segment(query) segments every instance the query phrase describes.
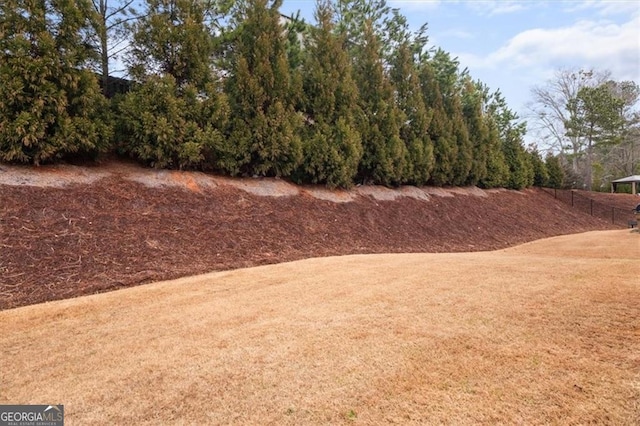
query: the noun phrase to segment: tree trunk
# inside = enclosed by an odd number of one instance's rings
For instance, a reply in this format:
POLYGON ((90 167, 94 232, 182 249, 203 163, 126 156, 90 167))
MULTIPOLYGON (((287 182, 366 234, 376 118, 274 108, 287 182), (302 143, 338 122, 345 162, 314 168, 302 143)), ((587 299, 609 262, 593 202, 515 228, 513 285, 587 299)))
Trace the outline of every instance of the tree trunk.
POLYGON ((107 0, 100 0, 99 6, 100 10, 100 22, 99 35, 101 47, 100 46, 101 54, 102 90, 105 97, 109 97, 109 61, 108 40, 106 16, 107 16, 107 0))
POLYGON ((593 141, 594 127, 592 123, 589 129, 589 133, 587 143, 587 161, 585 173, 585 183, 588 191, 591 191, 593 186, 593 178, 592 174, 593 160, 593 141))

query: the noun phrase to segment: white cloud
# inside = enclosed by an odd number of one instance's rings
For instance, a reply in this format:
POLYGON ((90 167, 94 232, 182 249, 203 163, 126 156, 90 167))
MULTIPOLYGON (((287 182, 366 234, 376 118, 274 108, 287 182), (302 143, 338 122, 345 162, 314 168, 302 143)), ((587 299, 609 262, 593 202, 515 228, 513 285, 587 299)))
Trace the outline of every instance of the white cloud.
POLYGON ((388 5, 394 8, 401 8, 404 12, 409 11, 421 11, 429 9, 433 9, 437 8, 440 4, 442 0, 390 0, 388 5))
POLYGON ((522 1, 501 0, 485 1, 474 1, 466 4, 481 15, 492 16, 512 13, 526 9, 529 5, 522 1))
POLYGON ((438 35, 441 37, 449 37, 459 39, 470 39, 474 38, 474 36, 471 32, 461 29, 454 28, 447 30, 443 31, 438 35))
POLYGON ((583 12, 587 10, 595 10, 599 15, 604 17, 623 14, 632 15, 640 13, 640 3, 634 0, 587 0, 583 1, 566 1, 565 12, 583 12))
POLYGON ((513 70, 532 68, 555 68, 562 66, 588 67, 611 70, 615 78, 624 79, 640 80, 640 14, 626 23, 618 24, 608 21, 598 21, 582 20, 571 26, 552 29, 532 29, 519 33, 497 50, 485 57, 469 54, 459 54, 460 59, 471 68, 500 68, 507 67, 513 70))

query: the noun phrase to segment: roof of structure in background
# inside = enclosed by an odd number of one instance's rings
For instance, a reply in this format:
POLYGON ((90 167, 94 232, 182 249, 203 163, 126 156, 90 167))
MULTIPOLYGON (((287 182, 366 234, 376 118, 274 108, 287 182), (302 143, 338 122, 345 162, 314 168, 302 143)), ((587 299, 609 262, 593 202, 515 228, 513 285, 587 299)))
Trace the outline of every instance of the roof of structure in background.
POLYGON ((613 182, 611 183, 623 183, 640 182, 640 175, 633 175, 627 177, 611 181, 613 182))

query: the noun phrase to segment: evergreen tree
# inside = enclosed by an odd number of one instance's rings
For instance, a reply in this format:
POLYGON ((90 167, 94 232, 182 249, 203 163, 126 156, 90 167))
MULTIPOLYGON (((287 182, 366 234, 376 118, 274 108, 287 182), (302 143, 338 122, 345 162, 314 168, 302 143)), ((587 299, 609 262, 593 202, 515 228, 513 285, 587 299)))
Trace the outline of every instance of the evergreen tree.
POLYGON ((364 114, 359 121, 359 132, 362 136, 363 154, 359 169, 359 178, 366 182, 370 182, 387 185, 396 185, 402 183, 406 160, 406 148, 400 137, 401 114, 396 104, 392 85, 384 71, 380 54, 379 42, 370 25, 366 25, 363 43, 358 49, 354 71, 360 95, 360 104, 364 114))
POLYGON ((152 76, 117 103, 118 123, 118 132, 121 152, 126 153, 148 165, 158 168, 192 168, 202 169, 206 168, 223 169, 225 165, 216 155, 216 151, 224 142, 224 136, 221 130, 225 127, 228 116, 227 104, 213 83, 209 83, 204 89, 199 91, 191 84, 180 88, 172 75, 152 76))
POLYGON ((457 151, 456 161, 454 163, 452 184, 459 185, 468 184, 470 180, 469 175, 473 165, 473 146, 470 140, 466 124, 463 117, 460 95, 456 93, 451 100, 451 109, 450 118, 456 143, 457 151))
POLYGON ((131 55, 128 61, 129 71, 138 81, 143 81, 151 75, 165 76, 171 75, 179 87, 185 84, 191 84, 201 88, 212 79, 211 63, 214 50, 214 41, 206 20, 208 15, 216 12, 208 8, 206 2, 187 0, 146 0, 146 9, 143 15, 133 26, 133 39, 131 55))
POLYGON ((488 168, 490 141, 490 132, 484 112, 486 93, 487 89, 481 82, 473 83, 470 78, 466 78, 464 83, 462 99, 463 103, 463 112, 465 123, 469 133, 469 139, 472 145, 472 162, 468 177, 468 184, 475 185, 482 181, 487 176, 488 168))
POLYGON ((432 118, 430 123, 428 132, 430 138, 433 143, 434 161, 434 167, 431 174, 430 183, 439 186, 452 184, 453 180, 453 169, 457 154, 457 148, 455 138, 452 133, 451 123, 448 119, 445 109, 441 92, 432 66, 429 61, 423 61, 420 65, 420 79, 421 89, 425 105, 430 108, 432 118))
POLYGON ((510 174, 509 169, 502 147, 502 143, 497 125, 492 117, 488 117, 487 122, 488 131, 487 162, 487 171, 486 176, 479 181, 479 185, 484 188, 499 188, 507 186, 510 174))
POLYGON ((336 31, 344 36, 345 45, 352 54, 358 49, 362 41, 366 38, 365 33, 368 28, 379 40, 377 46, 380 50, 378 52, 379 57, 383 56, 384 42, 380 42, 381 37, 385 37, 386 32, 386 23, 392 10, 387 4, 387 0, 340 0, 335 3, 336 31))
POLYGON ((510 189, 520 189, 531 186, 533 182, 534 173, 530 158, 523 146, 521 141, 511 134, 503 141, 502 148, 506 162, 509 168, 509 176, 506 187, 510 189))
POLYGON ((83 38, 83 32, 89 27, 90 5, 86 0, 51 1, 4 0, 0 5, 0 104, 0 160, 37 164, 70 155, 95 155, 108 149, 110 137, 110 127, 107 115, 106 100, 101 94, 96 78, 91 72, 83 68, 91 54, 83 38))
POLYGON ((231 72, 226 81, 226 92, 229 96, 231 116, 229 139, 220 154, 232 175, 240 173, 264 176, 289 176, 302 161, 302 149, 300 137, 302 118, 294 109, 300 95, 290 72, 286 46, 278 10, 282 0, 276 1, 269 7, 266 0, 247 0, 239 12, 240 27, 232 44, 231 72))
POLYGON ((523 137, 526 131, 526 123, 518 122, 518 116, 507 106, 506 101, 500 92, 498 90, 491 95, 488 104, 488 113, 497 130, 500 142, 500 147, 506 163, 508 167, 508 175, 505 187, 512 189, 521 189, 532 185, 534 177, 533 167, 529 157, 523 145, 523 137))
POLYGON ((226 97, 218 86, 217 78, 211 66, 214 49, 214 42, 206 19, 216 13, 212 4, 187 0, 147 0, 147 14, 134 25, 132 56, 129 62, 131 72, 141 83, 118 104, 118 130, 120 150, 145 163, 157 167, 184 168, 224 168, 227 162, 216 153, 224 148, 222 133, 227 123, 228 111, 226 97))
POLYGON ((594 187, 593 172, 596 148, 607 148, 618 144, 621 140, 625 120, 621 113, 625 105, 624 100, 611 90, 615 82, 608 82, 595 87, 582 87, 575 98, 569 100, 568 107, 570 118, 565 124, 567 131, 567 136, 578 139, 583 141, 586 156, 585 173, 585 185, 590 190, 594 187))
POLYGON ((452 173, 449 182, 455 185, 467 184, 473 161, 473 147, 470 141, 462 109, 460 81, 465 79, 467 75, 466 69, 460 74, 458 70, 459 63, 456 59, 452 59, 449 54, 441 49, 437 49, 431 61, 442 97, 446 116, 449 122, 451 136, 455 142, 456 157, 452 165, 452 173))
POLYGON ((547 185, 552 188, 560 188, 564 187, 565 175, 559 156, 549 153, 545 159, 545 164, 548 175, 547 185))
POLYGON ((393 59, 391 74, 392 81, 396 89, 396 95, 398 107, 403 114, 402 124, 400 130, 400 136, 406 147, 408 156, 404 173, 404 181, 412 184, 423 185, 430 179, 434 161, 433 154, 433 145, 429 136, 429 124, 431 120, 431 116, 426 107, 422 96, 417 65, 414 60, 410 44, 406 41, 400 45, 393 59))
POLYGON ((533 186, 543 187, 547 186, 547 183, 549 178, 545 163, 541 157, 536 147, 534 146, 527 151, 529 155, 531 164, 533 169, 534 178, 533 179, 533 186))
POLYGON ((307 42, 308 46, 305 65, 303 107, 306 118, 303 142, 304 159, 300 169, 296 174, 296 180, 317 183, 325 183, 330 187, 348 187, 352 185, 357 171, 362 152, 360 136, 356 129, 356 116, 360 116, 357 87, 352 77, 352 70, 349 57, 342 47, 342 36, 333 34, 332 11, 330 1, 320 0, 317 4, 316 12, 317 28, 313 29, 307 42))
POLYGON ((300 10, 297 13, 286 18, 284 25, 284 29, 286 36, 287 57, 289 62, 290 69, 298 69, 304 61, 304 50, 305 40, 309 35, 310 29, 304 19, 300 17, 300 10))

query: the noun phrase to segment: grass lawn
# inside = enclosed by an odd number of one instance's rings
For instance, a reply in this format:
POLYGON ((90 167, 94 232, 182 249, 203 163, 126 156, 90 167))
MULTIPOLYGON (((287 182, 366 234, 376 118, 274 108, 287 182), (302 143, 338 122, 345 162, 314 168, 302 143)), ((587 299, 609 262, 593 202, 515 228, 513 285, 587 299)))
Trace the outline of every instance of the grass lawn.
POLYGON ((67 424, 490 424, 640 424, 640 234, 622 230, 592 232, 541 240, 505 250, 477 253, 365 255, 322 258, 204 275, 0 312, 0 404, 64 404, 67 424))

